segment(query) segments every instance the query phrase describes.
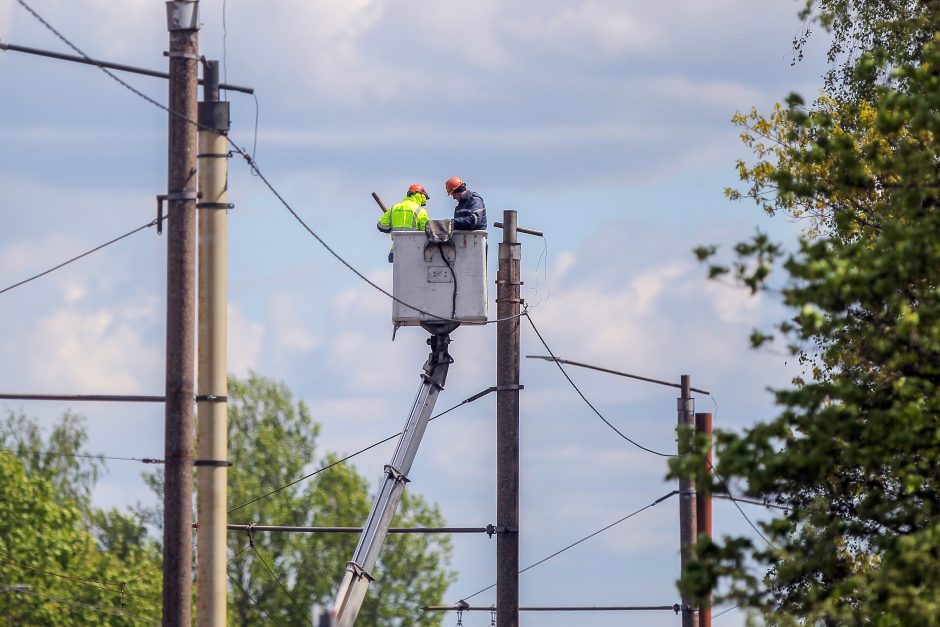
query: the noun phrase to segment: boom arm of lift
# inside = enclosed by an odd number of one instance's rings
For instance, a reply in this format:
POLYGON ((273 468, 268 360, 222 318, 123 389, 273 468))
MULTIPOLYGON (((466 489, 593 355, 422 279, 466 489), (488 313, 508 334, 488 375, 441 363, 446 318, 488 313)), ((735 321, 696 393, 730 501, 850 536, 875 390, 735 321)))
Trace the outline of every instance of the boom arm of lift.
POLYGON ((343 580, 338 591, 334 608, 335 627, 352 627, 365 597, 377 561, 402 494, 410 470, 439 394, 445 382, 449 365, 454 362, 447 350, 450 339, 449 333, 457 325, 437 326, 427 325, 427 329, 433 334, 428 340, 431 352, 421 374, 421 384, 391 463, 384 467, 385 481, 372 507, 353 557, 347 564, 343 580))

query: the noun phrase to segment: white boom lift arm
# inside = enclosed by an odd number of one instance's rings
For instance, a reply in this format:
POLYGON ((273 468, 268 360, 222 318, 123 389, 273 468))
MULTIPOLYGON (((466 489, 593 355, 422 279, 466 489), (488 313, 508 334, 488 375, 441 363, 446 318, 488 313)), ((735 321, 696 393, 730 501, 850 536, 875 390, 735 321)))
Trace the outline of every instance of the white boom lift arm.
POLYGON ((352 627, 364 600, 369 584, 373 579, 372 572, 376 564, 403 491, 410 470, 439 394, 443 388, 449 365, 454 362, 447 349, 450 339, 450 333, 460 324, 447 322, 439 324, 426 323, 421 325, 433 335, 427 340, 432 349, 421 374, 421 385, 397 447, 390 464, 385 466, 385 480, 365 524, 352 560, 348 562, 343 580, 338 591, 334 607, 335 627, 352 627))

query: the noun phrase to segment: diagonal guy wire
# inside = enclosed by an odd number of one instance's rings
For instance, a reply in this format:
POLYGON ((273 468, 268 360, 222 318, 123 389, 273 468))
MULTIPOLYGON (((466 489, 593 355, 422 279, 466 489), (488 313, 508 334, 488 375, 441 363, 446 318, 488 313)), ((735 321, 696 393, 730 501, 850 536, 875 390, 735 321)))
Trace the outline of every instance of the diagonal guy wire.
MULTIPOLYGON (((589 539, 609 529, 670 498, 678 493, 678 490, 673 490, 645 506, 576 541, 540 560, 520 570, 519 574, 526 572, 589 539)), ((468 596, 462 598, 461 601, 465 601, 495 587, 495 583, 468 596)))

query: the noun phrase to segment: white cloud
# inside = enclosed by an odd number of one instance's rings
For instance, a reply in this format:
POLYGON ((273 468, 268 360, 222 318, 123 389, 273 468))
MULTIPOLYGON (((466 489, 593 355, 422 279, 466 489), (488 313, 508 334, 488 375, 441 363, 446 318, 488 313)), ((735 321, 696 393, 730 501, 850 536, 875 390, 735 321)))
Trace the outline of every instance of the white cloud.
POLYGON ((228 333, 229 337, 228 356, 229 372, 242 375, 251 370, 260 370, 263 344, 265 336, 265 327, 262 323, 252 320, 235 304, 230 303, 228 307, 228 333))
POLYGON ((78 390, 84 393, 104 393, 119 394, 152 393, 156 382, 161 382, 162 352, 145 335, 146 329, 158 319, 158 299, 152 298, 143 303, 115 308, 100 308, 84 311, 78 306, 64 307, 38 319, 30 343, 31 351, 27 359, 28 369, 35 385, 52 390, 78 390))
POLYGON ((280 350, 305 352, 314 350, 323 344, 323 337, 315 331, 316 327, 314 323, 312 314, 305 317, 304 308, 295 294, 288 292, 278 292, 274 296, 270 305, 270 327, 275 338, 275 344, 280 350))
POLYGON ((622 58, 626 56, 645 56, 661 50, 666 42, 662 25, 653 23, 649 18, 644 6, 630 6, 615 0, 589 0, 555 6, 545 2, 540 10, 529 12, 525 19, 514 20, 507 28, 520 42, 533 49, 574 55, 588 61, 601 61, 622 58))

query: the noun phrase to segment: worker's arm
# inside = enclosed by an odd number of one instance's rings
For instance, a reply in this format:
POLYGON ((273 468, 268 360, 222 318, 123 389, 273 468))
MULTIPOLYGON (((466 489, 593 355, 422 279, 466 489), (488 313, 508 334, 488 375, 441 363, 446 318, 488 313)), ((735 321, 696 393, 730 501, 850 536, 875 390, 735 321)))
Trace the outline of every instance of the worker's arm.
POLYGON ((386 210, 379 219, 377 223, 377 229, 384 233, 388 233, 392 231, 391 222, 391 214, 390 210, 386 210))
POLYGON ((418 212, 416 218, 416 226, 419 231, 424 231, 426 225, 429 220, 429 216, 427 212, 423 207, 418 212))
POLYGON ((486 230, 486 213, 483 199, 477 194, 472 192, 468 199, 462 202, 455 211, 454 221, 454 230, 486 230))

